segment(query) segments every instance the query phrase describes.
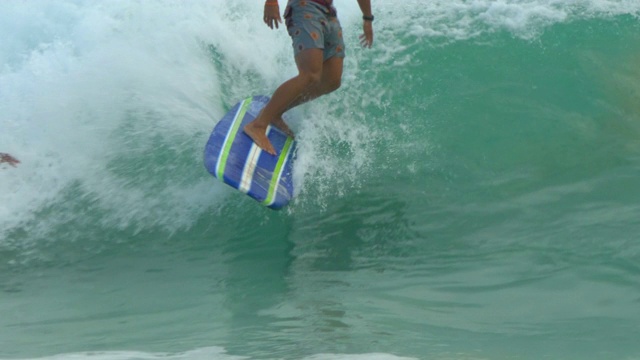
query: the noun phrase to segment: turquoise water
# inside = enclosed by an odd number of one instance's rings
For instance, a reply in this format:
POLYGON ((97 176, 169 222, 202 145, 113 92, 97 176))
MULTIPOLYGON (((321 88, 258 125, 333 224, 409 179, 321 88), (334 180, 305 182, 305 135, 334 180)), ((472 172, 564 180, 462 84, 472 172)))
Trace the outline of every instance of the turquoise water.
POLYGON ((291 125, 300 139, 295 179, 299 194, 286 210, 274 213, 215 181, 202 166, 202 149, 215 122, 238 100, 250 94, 267 94, 296 71, 285 31, 271 31, 261 23, 261 7, 251 0, 221 1, 10 1, 0 3, 0 148, 23 161, 18 168, 0 167, 0 359, 100 360, 105 359, 234 360, 238 359, 373 360, 412 359, 640 359, 640 190, 640 3, 628 0, 374 1, 376 41, 373 50, 358 49, 359 13, 356 1, 336 0, 349 48, 342 87, 338 92, 293 111, 291 125))

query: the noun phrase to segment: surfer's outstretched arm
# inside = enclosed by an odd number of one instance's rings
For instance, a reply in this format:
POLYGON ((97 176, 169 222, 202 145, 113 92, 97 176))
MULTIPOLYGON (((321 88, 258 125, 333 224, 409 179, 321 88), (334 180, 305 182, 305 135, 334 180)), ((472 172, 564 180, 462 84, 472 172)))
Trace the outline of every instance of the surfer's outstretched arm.
POLYGON ((15 166, 21 162, 9 154, 5 153, 0 153, 0 163, 7 163, 14 167, 17 167, 15 166))

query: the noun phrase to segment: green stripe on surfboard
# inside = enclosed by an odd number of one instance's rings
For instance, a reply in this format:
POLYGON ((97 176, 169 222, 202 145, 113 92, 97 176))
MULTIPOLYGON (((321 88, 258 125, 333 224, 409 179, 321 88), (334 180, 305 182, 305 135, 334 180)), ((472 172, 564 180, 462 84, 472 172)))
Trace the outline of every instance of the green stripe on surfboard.
POLYGON ((251 98, 246 98, 239 112, 225 141, 224 146, 220 155, 219 163, 220 165, 218 169, 217 176, 219 179, 223 179, 224 172, 226 167, 226 164, 229 153, 241 124, 244 117, 253 99, 251 98))
POLYGON ((293 140, 291 137, 287 137, 284 145, 275 168, 273 174, 270 184, 268 193, 266 198, 263 202, 264 205, 268 206, 272 204, 275 198, 276 194, 276 188, 280 178, 280 174, 283 166, 288 156, 293 140))

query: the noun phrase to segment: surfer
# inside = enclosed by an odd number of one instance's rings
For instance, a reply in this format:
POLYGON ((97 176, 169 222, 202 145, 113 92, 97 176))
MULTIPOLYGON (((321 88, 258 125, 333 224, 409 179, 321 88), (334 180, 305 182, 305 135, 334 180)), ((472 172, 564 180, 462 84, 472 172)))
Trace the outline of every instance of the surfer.
POLYGON ((14 167, 15 167, 21 162, 9 154, 5 153, 0 153, 0 163, 5 163, 5 162, 14 167))
MULTIPOLYGON (((272 155, 276 153, 266 134, 267 125, 272 124, 293 137, 293 133, 282 118, 283 113, 296 106, 337 90, 341 84, 345 48, 340 24, 332 0, 289 0, 284 13, 287 29, 292 39, 296 64, 299 71, 298 75, 288 80, 278 87, 267 104, 255 120, 245 126, 243 131, 261 148, 272 155)), ((363 15, 363 33, 360 37, 361 45, 370 49, 373 42, 373 32, 372 23, 374 19, 372 13, 370 0, 357 0, 363 15)), ((278 28, 282 21, 279 10, 278 0, 266 0, 263 20, 271 29, 278 28)))

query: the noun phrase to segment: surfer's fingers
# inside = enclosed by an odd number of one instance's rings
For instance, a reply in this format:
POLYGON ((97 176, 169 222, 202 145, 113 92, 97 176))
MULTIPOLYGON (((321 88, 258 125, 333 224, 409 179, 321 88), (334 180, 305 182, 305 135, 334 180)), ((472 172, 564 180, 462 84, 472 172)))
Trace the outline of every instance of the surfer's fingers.
POLYGON ((264 19, 265 25, 266 23, 268 27, 272 29, 274 29, 274 25, 276 29, 279 28, 279 23, 282 23, 282 21, 279 16, 277 17, 269 16, 265 16, 264 19))
POLYGON ((368 39, 366 35, 363 34, 359 36, 361 46, 366 47, 371 47, 371 44, 368 39))
POLYGON ((359 37, 361 45, 361 46, 369 48, 371 48, 373 43, 373 39, 372 35, 367 34, 363 34, 359 37))

